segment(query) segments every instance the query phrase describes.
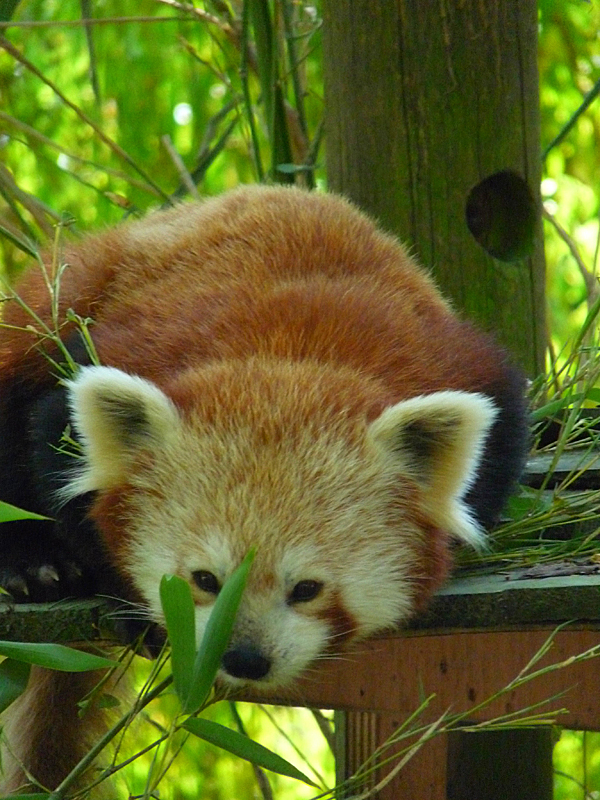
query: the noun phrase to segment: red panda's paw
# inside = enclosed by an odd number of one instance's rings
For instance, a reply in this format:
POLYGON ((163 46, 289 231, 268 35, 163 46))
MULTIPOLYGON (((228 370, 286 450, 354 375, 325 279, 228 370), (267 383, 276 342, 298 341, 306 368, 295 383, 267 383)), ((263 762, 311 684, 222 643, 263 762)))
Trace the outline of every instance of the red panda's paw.
POLYGON ((3 540, 0 555, 0 587, 4 590, 0 595, 0 600, 19 603, 36 602, 52 602, 69 597, 78 597, 84 594, 84 577, 81 569, 75 562, 60 552, 54 541, 40 544, 39 538, 20 533, 13 537, 14 541, 8 545, 3 540))

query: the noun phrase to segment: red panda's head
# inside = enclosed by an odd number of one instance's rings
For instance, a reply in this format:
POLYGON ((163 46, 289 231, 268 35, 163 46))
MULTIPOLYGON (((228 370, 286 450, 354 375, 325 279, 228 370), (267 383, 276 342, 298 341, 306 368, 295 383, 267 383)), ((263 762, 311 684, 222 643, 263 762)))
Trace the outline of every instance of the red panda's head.
POLYGON ((492 401, 482 395, 448 390, 387 405, 377 382, 332 367, 309 363, 292 364, 259 358, 191 370, 164 388, 111 367, 86 367, 69 385, 73 423, 83 445, 84 464, 68 485, 68 496, 94 491, 96 500, 91 513, 119 571, 131 582, 160 623, 159 582, 165 572, 188 579, 196 602, 197 633, 200 638, 220 587, 253 544, 257 551, 221 676, 234 685, 256 682, 266 691, 291 683, 311 662, 340 650, 346 643, 401 624, 439 585, 447 573, 450 537, 478 545, 484 539, 463 500, 476 472, 485 438, 496 414, 492 401))

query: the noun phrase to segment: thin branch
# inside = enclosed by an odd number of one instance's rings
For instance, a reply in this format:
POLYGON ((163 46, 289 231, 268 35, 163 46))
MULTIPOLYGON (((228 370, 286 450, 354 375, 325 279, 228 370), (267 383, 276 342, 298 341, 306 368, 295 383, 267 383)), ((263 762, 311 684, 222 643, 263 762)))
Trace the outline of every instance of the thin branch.
MULTIPOLYGON (((53 149, 66 156, 77 164, 90 167, 113 177, 123 180, 140 189, 159 197, 162 196, 146 183, 120 170, 103 165, 92 160, 81 157, 43 134, 31 126, 0 110, 0 121, 19 129, 27 136, 35 139, 42 144, 53 149)), ((13 139, 24 143, 31 148, 30 143, 9 133, 13 139)), ((71 169, 68 174, 74 175, 79 179, 71 169)))
POLYGON ((135 161, 117 144, 103 132, 101 128, 74 103, 67 98, 56 85, 51 81, 10 42, 5 36, 0 36, 0 46, 52 90, 62 101, 66 105, 74 111, 80 119, 92 128, 98 137, 116 154, 140 174, 154 190, 158 192, 165 201, 169 201, 169 197, 135 161))
POLYGON ((35 21, 20 21, 16 20, 4 21, 0 21, 0 30, 5 30, 9 28, 32 29, 38 28, 73 27, 82 27, 111 24, 148 23, 175 22, 189 22, 190 18, 187 16, 133 16, 94 18, 85 19, 69 20, 35 21))
POLYGON ((196 7, 190 3, 182 2, 178 0, 155 0, 155 2, 163 4, 176 9, 180 11, 184 11, 196 17, 206 23, 217 26, 233 43, 239 50, 240 44, 240 30, 236 27, 224 21, 219 17, 204 10, 196 7))
POLYGON ((545 160, 551 150, 559 144, 570 132, 579 118, 588 108, 600 93, 600 80, 598 80, 591 90, 585 96, 581 104, 568 121, 559 133, 544 150, 542 154, 542 160, 545 160))
POLYGON ((560 237, 567 245, 578 267, 585 284, 588 298, 588 304, 591 306, 600 295, 600 286, 597 279, 594 275, 586 266, 573 239, 562 226, 558 222, 553 215, 543 208, 542 213, 544 218, 553 225, 560 237))
POLYGON ((192 197, 198 200, 200 197, 196 186, 180 155, 174 146, 169 135, 166 134, 161 137, 161 141, 164 147, 172 161, 177 171, 182 182, 192 197))

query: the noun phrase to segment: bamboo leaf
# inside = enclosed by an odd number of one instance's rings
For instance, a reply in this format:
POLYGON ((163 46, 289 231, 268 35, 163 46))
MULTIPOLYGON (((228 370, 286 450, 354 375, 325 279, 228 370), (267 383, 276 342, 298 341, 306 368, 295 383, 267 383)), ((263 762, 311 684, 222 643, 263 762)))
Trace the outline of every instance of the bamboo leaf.
POLYGON ((239 567, 233 572, 220 591, 209 619, 197 654, 194 666, 191 690, 184 707, 185 713, 195 713, 204 704, 214 682, 223 656, 231 636, 237 611, 252 563, 255 556, 255 549, 251 548, 239 567))
POLYGON ((13 58, 50 88, 57 97, 76 114, 84 123, 92 128, 98 139, 108 146, 117 156, 127 162, 165 202, 170 203, 169 197, 144 169, 125 151, 112 139, 82 110, 78 104, 70 101, 57 85, 53 82, 30 61, 25 57, 23 53, 4 36, 0 34, 0 47, 10 54, 13 58))
POLYGON ((45 516, 26 511, 8 503, 0 501, 0 523, 24 520, 48 520, 51 518, 45 516))
POLYGON ((318 786, 313 781, 289 762, 262 745, 234 730, 209 720, 198 718, 190 718, 183 724, 184 728, 194 735, 251 763, 268 770, 303 782, 313 786, 318 786))
POLYGON ((570 408, 575 404, 587 401, 598 404, 600 403, 600 389, 592 387, 583 392, 570 392, 561 397, 550 402, 532 411, 530 417, 533 424, 554 416, 560 412, 570 408))
POLYGON ((189 696, 196 654, 194 605, 189 584, 182 578, 172 575, 164 575, 161 581, 160 588, 160 597, 165 619, 168 636, 171 647, 171 661, 175 691, 183 705, 189 696))
POLYGON ((523 488, 520 494, 510 497, 506 505, 506 514, 509 519, 513 521, 521 520, 534 512, 547 511, 551 508, 552 504, 551 499, 536 491, 523 488))
POLYGON ((292 162, 292 155, 285 109, 285 99, 279 78, 278 53, 268 0, 246 0, 249 6, 256 47, 258 72, 267 123, 267 127, 271 149, 271 179, 281 182, 294 182, 293 174, 277 171, 277 165, 292 162))
POLYGON ((263 183, 265 175, 262 160, 254 111, 251 97, 248 72, 249 68, 251 44, 250 37, 250 2, 244 2, 242 8, 242 28, 240 74, 247 123, 250 129, 252 144, 251 151, 258 181, 263 183))
POLYGON ((0 712, 4 710, 25 691, 28 682, 31 666, 26 663, 12 659, 6 659, 0 665, 0 712))
POLYGON ((585 399, 591 401, 595 403, 600 403, 600 389, 596 388, 588 388, 585 393, 585 399))
POLYGON ((4 225, 0 225, 0 234, 4 236, 12 242, 17 247, 30 256, 34 257, 38 254, 34 244, 30 243, 26 238, 22 238, 4 225))
POLYGON ((0 21, 7 21, 11 20, 15 10, 21 0, 0 0, 0 21))
MULTIPOLYGON (((222 152, 237 124, 237 120, 233 120, 228 126, 225 131, 220 137, 213 147, 206 152, 202 154, 196 166, 191 173, 194 184, 198 185, 204 178, 207 171, 217 157, 222 152)), ((178 196, 179 192, 175 192, 175 196, 178 196)))
POLYGON ((57 644, 45 643, 28 643, 4 641, 0 641, 0 655, 30 664, 61 671, 83 672, 98 669, 114 667, 116 663, 109 659, 57 644))
POLYGON ((89 57, 89 73, 96 102, 99 106, 101 102, 98 74, 98 68, 94 41, 93 26, 90 22, 93 18, 92 4, 91 0, 80 0, 82 18, 85 22, 84 27, 89 57))

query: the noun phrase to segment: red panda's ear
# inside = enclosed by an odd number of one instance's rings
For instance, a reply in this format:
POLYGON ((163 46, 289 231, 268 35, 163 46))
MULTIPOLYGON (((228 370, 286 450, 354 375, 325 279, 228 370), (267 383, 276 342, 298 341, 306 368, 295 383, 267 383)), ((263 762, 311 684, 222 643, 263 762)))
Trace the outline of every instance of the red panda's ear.
POLYGON ((108 489, 125 482, 132 460, 141 450, 159 447, 178 426, 180 420, 178 412, 171 400, 152 382, 111 367, 84 367, 67 385, 73 423, 83 446, 85 467, 71 483, 65 493, 71 496, 89 491, 108 489))
POLYGON ((423 509, 432 522, 458 538, 476 546, 484 545, 485 537, 463 501, 464 496, 476 476, 486 438, 497 414, 497 409, 489 398, 481 394, 456 391, 444 391, 408 399, 388 408, 370 425, 368 434, 373 444, 380 449, 390 466, 415 481, 420 488, 423 509))

